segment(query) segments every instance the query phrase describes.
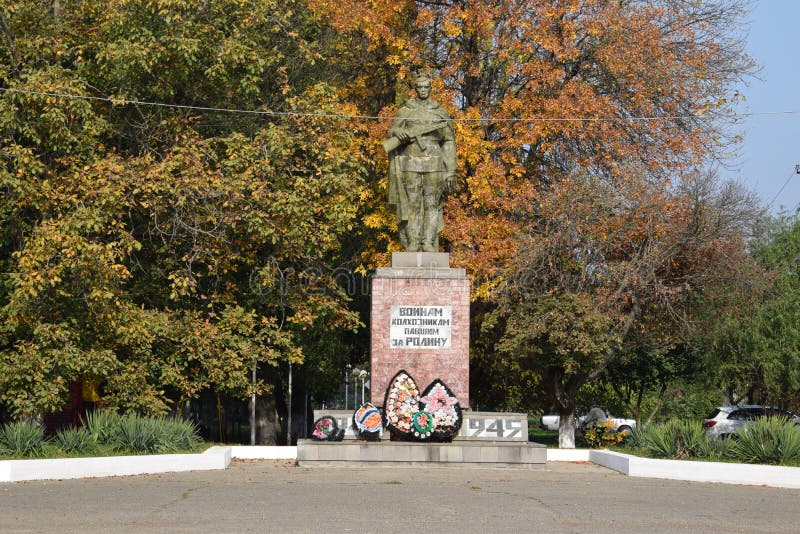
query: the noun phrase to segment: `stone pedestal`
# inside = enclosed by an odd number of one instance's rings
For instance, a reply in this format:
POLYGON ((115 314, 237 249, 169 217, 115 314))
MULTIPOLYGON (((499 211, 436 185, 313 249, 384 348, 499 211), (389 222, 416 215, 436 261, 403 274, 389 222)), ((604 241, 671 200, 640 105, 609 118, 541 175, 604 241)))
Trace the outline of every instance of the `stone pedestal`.
POLYGON ((404 369, 412 376, 421 391, 437 378, 442 380, 459 400, 463 409, 469 408, 469 371, 470 285, 464 269, 454 269, 449 267, 449 253, 392 253, 392 268, 378 268, 372 280, 371 327, 371 402, 377 406, 383 406, 384 395, 391 379, 399 370, 404 369))
POLYGON ((367 442, 363 441, 333 442, 298 440, 297 451, 298 466, 305 467, 413 467, 438 468, 442 467, 473 468, 507 468, 540 469, 544 468, 547 460, 547 447, 538 443, 499 441, 464 441, 456 443, 367 442))

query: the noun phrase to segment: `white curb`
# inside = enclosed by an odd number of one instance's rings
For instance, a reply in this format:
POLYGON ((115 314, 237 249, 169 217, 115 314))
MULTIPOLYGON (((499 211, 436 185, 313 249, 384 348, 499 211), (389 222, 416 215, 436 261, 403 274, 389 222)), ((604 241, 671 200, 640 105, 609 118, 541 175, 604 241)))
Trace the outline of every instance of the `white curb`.
POLYGON ((784 488, 800 488, 800 468, 765 465, 654 459, 638 457, 606 450, 590 450, 590 461, 630 476, 702 482, 750 485, 763 485, 784 488))
POLYGON ((232 457, 238 459, 262 459, 285 460, 297 460, 297 446, 231 446, 232 453, 232 457))
POLYGON ((214 446, 200 454, 178 454, 106 457, 17 460, 0 461, 0 482, 17 482, 29 480, 69 479, 137 475, 170 472, 202 470, 219 470, 227 468, 231 460, 231 447, 214 446))
POLYGON ((590 456, 589 449, 559 449, 547 448, 547 462, 588 462, 590 456))
MULTIPOLYGON (((198 470, 218 470, 227 468, 232 458, 249 459, 297 460, 297 447, 279 446, 214 446, 200 454, 185 454, 29 460, 10 460, 0 461, 0 482, 19 482, 29 480, 67 479, 135 475, 198 470)), ((762 485, 784 488, 800 488, 800 468, 763 465, 652 459, 638 457, 606 450, 570 449, 547 449, 547 460, 554 462, 591 462, 630 476, 702 482, 750 485, 762 485)))

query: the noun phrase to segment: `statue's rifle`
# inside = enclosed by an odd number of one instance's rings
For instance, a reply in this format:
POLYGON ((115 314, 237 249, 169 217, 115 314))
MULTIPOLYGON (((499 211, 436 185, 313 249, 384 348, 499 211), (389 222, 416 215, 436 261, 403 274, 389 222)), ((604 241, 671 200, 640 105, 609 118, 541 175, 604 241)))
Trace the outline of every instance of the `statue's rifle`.
MULTIPOLYGON (((423 135, 437 130, 448 125, 447 121, 441 121, 432 124, 412 129, 413 134, 409 135, 410 140, 413 140, 419 143, 419 137, 423 135)), ((402 143, 396 136, 392 136, 383 143, 383 147, 387 153, 391 152, 397 149, 402 143)))

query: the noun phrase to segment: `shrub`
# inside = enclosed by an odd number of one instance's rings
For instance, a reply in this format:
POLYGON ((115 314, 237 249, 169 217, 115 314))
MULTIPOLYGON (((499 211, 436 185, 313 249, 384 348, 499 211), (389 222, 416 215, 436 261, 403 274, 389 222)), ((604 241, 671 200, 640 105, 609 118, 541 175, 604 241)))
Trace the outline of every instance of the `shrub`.
POLYGON ((736 459, 748 463, 783 464, 800 462, 800 427, 785 418, 777 417, 775 418, 762 418, 742 429, 738 430, 734 436, 734 444, 733 449, 736 459))
POLYGON ((95 448, 97 443, 89 429, 82 427, 77 428, 70 428, 59 431, 55 436, 54 440, 57 446, 63 451, 69 453, 85 453, 89 452, 95 448))
POLYGON ((42 454, 46 441, 42 427, 35 423, 27 421, 19 421, 0 428, 0 453, 4 454, 20 456, 39 456, 42 454))
POLYGON ((735 458, 735 450, 736 442, 732 439, 720 439, 712 440, 705 438, 702 442, 698 451, 698 455, 699 457, 713 461, 731 459, 735 458))
POLYGON ((631 444, 644 449, 647 454, 660 458, 684 458, 700 456, 705 449, 707 440, 700 425, 686 421, 672 420, 662 424, 652 424, 643 426, 633 430, 631 434, 631 444))
POLYGON ((124 450, 139 453, 164 453, 193 447, 199 443, 195 425, 191 422, 162 417, 143 417, 131 414, 120 418, 114 429, 112 444, 124 450))
POLYGON ((583 438, 587 446, 591 448, 611 447, 621 444, 627 440, 628 432, 617 432, 612 422, 608 421, 596 425, 585 432, 583 438))
POLYGON ((89 432, 96 443, 103 444, 110 444, 113 440, 122 417, 114 411, 108 410, 95 410, 87 415, 84 425, 89 432))

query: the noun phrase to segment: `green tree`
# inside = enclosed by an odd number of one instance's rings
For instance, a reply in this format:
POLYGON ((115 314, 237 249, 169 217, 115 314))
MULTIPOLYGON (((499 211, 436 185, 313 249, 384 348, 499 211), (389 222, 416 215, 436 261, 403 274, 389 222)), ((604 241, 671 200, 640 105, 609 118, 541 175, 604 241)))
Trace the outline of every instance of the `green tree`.
POLYGON ((358 317, 348 309, 348 298, 332 277, 324 275, 340 263, 341 242, 355 224, 356 204, 363 187, 362 130, 340 122, 311 117, 311 113, 345 114, 354 112, 314 67, 322 58, 314 40, 325 27, 298 2, 216 0, 209 2, 167 1, 57 2, 44 9, 42 2, 26 1, 0 6, 0 20, 5 46, 0 47, 0 260, 3 276, 0 292, 0 403, 15 417, 59 409, 71 382, 80 378, 105 381, 105 401, 124 409, 155 413, 181 408, 204 388, 242 397, 270 393, 263 366, 302 361, 304 348, 322 333, 358 328, 358 317), (279 110, 290 114, 224 113, 208 108, 232 108, 256 111, 279 110), (260 368, 260 379, 252 383, 252 366, 260 368))
POLYGON ((721 318, 719 327, 713 333, 708 365, 717 384, 721 386, 732 403, 741 401, 771 403, 798 409, 800 394, 800 274, 797 269, 800 262, 800 214, 783 214, 772 221, 771 227, 761 240, 753 244, 753 255, 769 274, 769 281, 761 299, 747 302, 735 313, 728 313, 721 318))

